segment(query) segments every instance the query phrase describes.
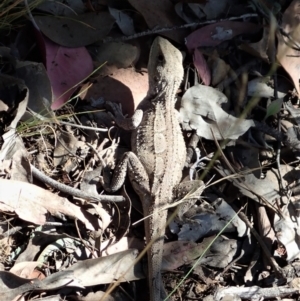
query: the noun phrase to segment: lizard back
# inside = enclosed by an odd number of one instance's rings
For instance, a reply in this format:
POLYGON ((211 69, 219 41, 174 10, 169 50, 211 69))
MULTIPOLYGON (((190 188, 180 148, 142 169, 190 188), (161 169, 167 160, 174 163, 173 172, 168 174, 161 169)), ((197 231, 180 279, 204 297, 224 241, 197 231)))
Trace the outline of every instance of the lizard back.
POLYGON ((163 252, 163 245, 167 214, 167 210, 160 210, 172 200, 173 194, 173 188, 180 182, 182 175, 182 171, 186 157, 186 149, 181 129, 179 124, 178 113, 175 109, 175 96, 183 77, 182 54, 171 43, 159 37, 154 40, 150 53, 150 57, 148 66, 149 84, 149 88, 147 96, 141 103, 138 108, 143 111, 143 118, 137 129, 133 130, 131 143, 132 149, 142 164, 148 175, 149 179, 150 192, 148 196, 141 194, 141 198, 144 214, 147 218, 145 221, 145 228, 147 243, 151 243, 148 250, 150 301, 161 301, 162 295, 162 283, 160 270, 163 252))
POLYGON ((141 103, 138 108, 143 111, 143 118, 138 128, 133 131, 131 141, 132 150, 137 156, 145 168, 148 174, 150 182, 150 190, 152 197, 156 196, 164 199, 171 200, 173 187, 179 183, 181 178, 186 155, 186 149, 178 118, 178 113, 175 109, 175 96, 183 77, 182 55, 180 51, 173 46, 170 42, 162 38, 158 37, 154 41, 151 49, 148 67, 149 83, 149 88, 147 96, 141 103))
MULTIPOLYGON (((186 155, 186 149, 181 129, 179 125, 178 118, 174 108, 169 108, 164 100, 156 99, 152 99, 150 108, 144 112, 144 117, 139 127, 132 134, 132 138, 134 142, 132 146, 133 151, 137 156, 145 168, 148 174, 150 183, 150 190, 152 197, 159 197, 161 200, 160 205, 163 206, 167 204, 162 200, 169 201, 172 199, 172 188, 180 182, 186 155)), ((164 94, 157 98, 164 98, 164 94)))

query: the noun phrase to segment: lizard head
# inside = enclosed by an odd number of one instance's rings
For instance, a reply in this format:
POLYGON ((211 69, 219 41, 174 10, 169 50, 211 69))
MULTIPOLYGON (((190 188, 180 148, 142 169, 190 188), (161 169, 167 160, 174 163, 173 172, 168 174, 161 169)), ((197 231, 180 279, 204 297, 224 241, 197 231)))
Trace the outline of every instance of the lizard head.
POLYGON ((151 48, 148 66, 149 84, 149 94, 154 95, 164 91, 165 87, 169 85, 174 86, 174 94, 179 87, 179 86, 183 78, 184 72, 182 62, 183 58, 181 52, 176 48, 167 40, 161 37, 157 37, 154 41, 151 48))

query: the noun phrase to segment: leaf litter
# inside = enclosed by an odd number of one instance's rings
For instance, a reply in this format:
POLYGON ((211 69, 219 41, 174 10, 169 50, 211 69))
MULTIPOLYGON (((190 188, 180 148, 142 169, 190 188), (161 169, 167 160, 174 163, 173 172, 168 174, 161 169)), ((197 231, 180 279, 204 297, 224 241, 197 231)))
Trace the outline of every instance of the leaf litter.
POLYGON ((185 75, 176 104, 187 144, 189 165, 183 170, 183 181, 188 178, 205 181, 206 187, 202 194, 190 192, 173 201, 179 205, 180 217, 171 203, 168 209, 173 219, 166 229, 162 269, 166 291, 172 292, 172 299, 226 300, 275 300, 286 297, 290 300, 299 300, 298 282, 300 270, 299 227, 299 74, 299 0, 261 1, 215 0, 179 1, 97 1, 15 1, 13 6, 6 0, 0 6, 8 23, 0 26, 1 48, 0 113, 0 240, 0 300, 9 300, 50 298, 54 300, 75 298, 79 300, 110 300, 148 297, 142 254, 145 245, 141 203, 128 181, 117 195, 108 195, 100 185, 103 161, 114 169, 122 155, 130 149, 130 135, 116 126, 107 101, 120 103, 124 114, 131 116, 139 103, 147 94, 148 86, 147 63, 152 39, 159 34, 167 38, 184 54, 185 75), (186 206, 186 198, 194 199, 194 206, 186 206))

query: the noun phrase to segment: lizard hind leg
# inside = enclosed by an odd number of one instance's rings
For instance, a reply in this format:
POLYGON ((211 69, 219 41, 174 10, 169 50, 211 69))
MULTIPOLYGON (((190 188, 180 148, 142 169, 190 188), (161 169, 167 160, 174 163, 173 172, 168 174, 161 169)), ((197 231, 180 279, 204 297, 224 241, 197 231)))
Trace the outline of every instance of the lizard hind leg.
POLYGON ((183 203, 182 204, 178 206, 178 216, 179 220, 183 220, 184 218, 185 213, 189 211, 195 204, 196 202, 200 197, 202 193, 205 188, 205 184, 200 180, 195 180, 191 181, 184 181, 179 184, 174 190, 177 201, 179 199, 185 199, 183 203))

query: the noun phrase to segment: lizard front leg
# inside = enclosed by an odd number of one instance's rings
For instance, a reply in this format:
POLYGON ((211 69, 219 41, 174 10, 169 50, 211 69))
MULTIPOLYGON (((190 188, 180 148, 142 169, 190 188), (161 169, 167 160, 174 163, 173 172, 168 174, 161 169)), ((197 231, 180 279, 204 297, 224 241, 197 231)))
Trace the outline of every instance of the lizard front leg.
POLYGON ((143 116, 143 111, 139 109, 136 110, 131 118, 127 118, 123 115, 121 106, 122 105, 108 101, 107 100, 106 105, 114 112, 111 115, 114 120, 118 126, 125 130, 133 130, 137 128, 140 124, 142 120, 143 116))
POLYGON ((100 181, 104 189, 109 192, 114 192, 120 189, 124 183, 127 173, 131 183, 135 191, 139 196, 142 199, 140 200, 149 199, 144 197, 150 195, 150 191, 149 178, 147 173, 144 167, 136 155, 132 152, 126 152, 123 156, 121 160, 118 164, 113 173, 112 178, 107 175, 110 170, 110 166, 104 166, 103 178, 100 178, 100 181))

